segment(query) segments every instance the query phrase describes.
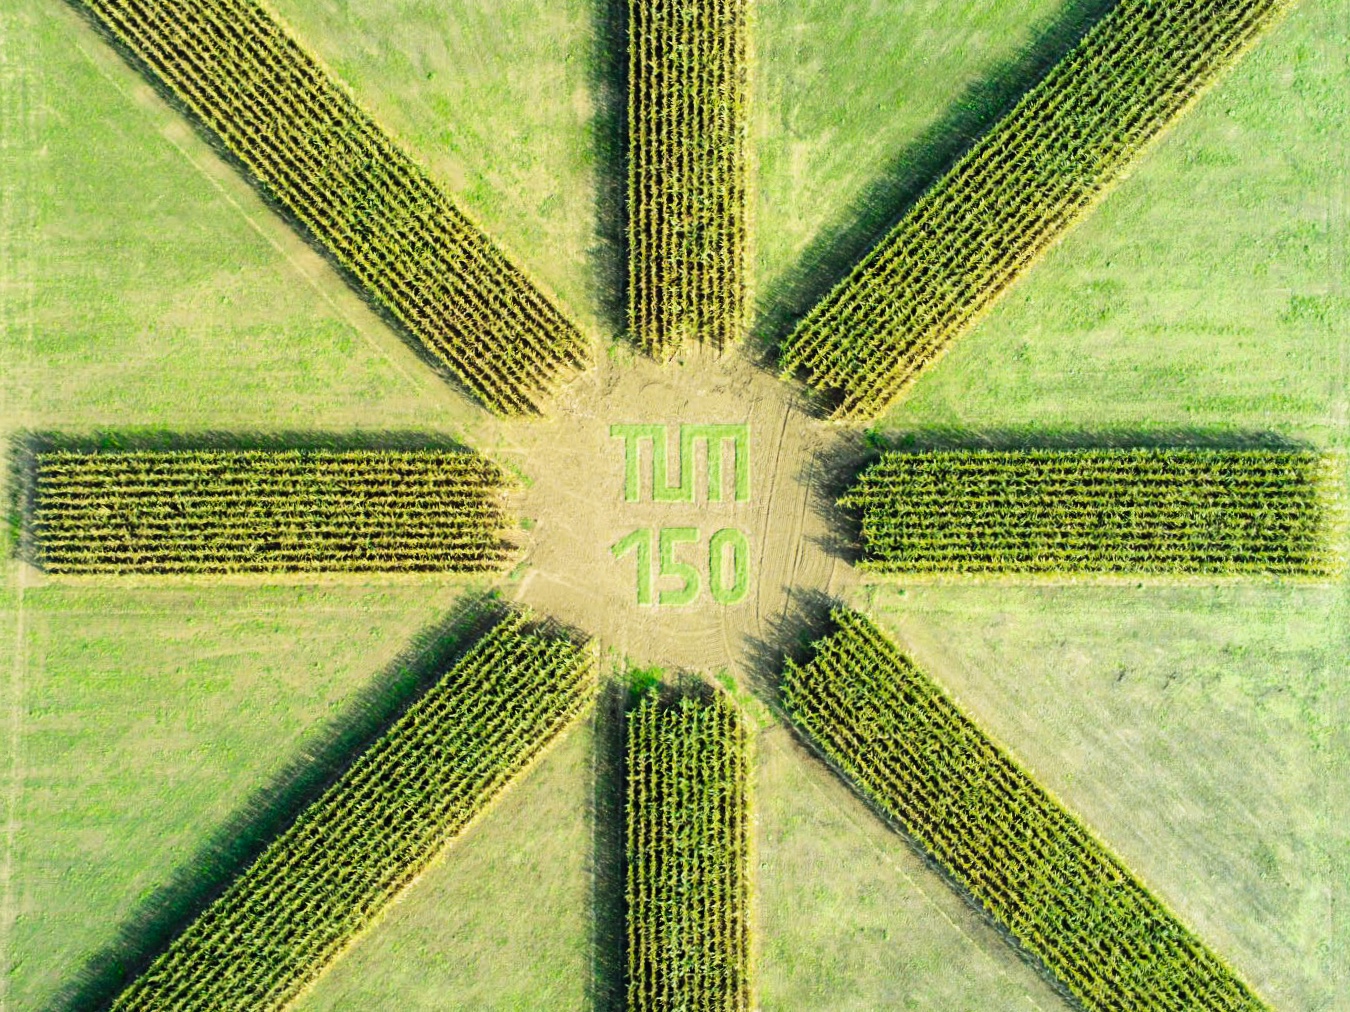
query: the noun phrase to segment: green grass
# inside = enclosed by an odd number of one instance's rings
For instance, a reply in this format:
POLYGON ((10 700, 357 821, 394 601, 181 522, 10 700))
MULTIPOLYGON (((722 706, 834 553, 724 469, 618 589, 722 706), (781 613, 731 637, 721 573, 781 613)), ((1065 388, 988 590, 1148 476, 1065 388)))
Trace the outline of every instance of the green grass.
POLYGON ((984 1012, 995 1009, 1065 1009, 1053 991, 988 927, 912 849, 900 842, 844 783, 809 753, 792 732, 779 725, 763 732, 757 743, 755 879, 759 940, 756 987, 763 1012, 797 1012, 808 1009, 866 1012, 882 1009, 984 1012))
POLYGON ((931 0, 903 0, 883 5, 866 0, 765 0, 757 5, 751 45, 756 56, 751 149, 758 166, 754 228, 761 341, 785 338, 793 316, 803 313, 845 274, 899 217, 899 208, 913 199, 1060 54, 1067 50, 1092 13, 1103 9, 1107 0, 1029 0, 1019 2, 937 4, 931 0))
POLYGON ((271 6, 315 54, 351 87, 365 107, 452 193, 459 207, 490 234, 526 272, 560 297, 567 313, 592 332, 600 332, 603 299, 588 254, 603 243, 597 232, 596 172, 623 170, 596 164, 594 61, 599 3, 588 0, 505 0, 490 4, 357 0, 336 4, 299 0, 272 0, 271 6))
POLYGON ((0 350, 0 428, 171 425, 176 428, 347 428, 359 424, 393 428, 460 424, 475 412, 363 305, 308 247, 115 54, 71 8, 58 0, 20 0, 7 25, 6 59, 26 60, 31 122, 7 121, 0 127, 23 154, 7 158, 6 170, 22 183, 30 227, 11 234, 8 274, 32 279, 32 291, 10 291, 0 350))
POLYGON ((591 772, 595 735, 589 721, 573 729, 459 841, 409 889, 293 1007, 299 1012, 360 1009, 445 1009, 504 1010, 586 1008, 591 980, 591 772))
MULTIPOLYGON (((1332 1012, 1350 972, 1350 915, 1329 899, 1346 879, 1346 645, 1342 588, 1034 587, 979 583, 878 592, 877 604, 919 659, 1277 1007, 1332 1012)), ((0 436, 20 428, 428 428, 472 437, 478 420, 61 0, 14 0, 0 42, 0 93, 0 436)), ((1301 4, 1067 239, 881 421, 883 434, 947 431, 1053 438, 1086 430, 1266 429, 1345 446, 1344 151, 1347 147, 1346 0, 1301 4)), ((0 950, 10 1009, 42 1009, 229 821, 457 592, 444 581, 281 586, 47 586, 24 593, 25 651, 14 651, 14 567, 0 587, 0 698, 18 705, 18 765, 0 733, 0 784, 20 774, 9 911, 0 910, 0 950)), ((512 0, 508 5, 277 1, 274 8, 484 226, 589 327, 601 328, 606 271, 591 272, 597 182, 605 179, 589 2, 512 0)), ((1017 50, 1038 36, 1062 4, 764 0, 755 10, 756 284, 765 327, 801 294, 801 258, 824 262, 890 223, 886 200, 918 186, 949 145, 947 127, 978 122, 990 77, 1017 76, 1017 50)), ((776 728, 757 747, 757 993, 763 1009, 1057 1009, 1049 989, 836 780, 776 728)), ((586 811, 591 775, 585 741, 574 735, 350 951, 307 1000, 317 1007, 584 1009, 590 963, 586 811)))

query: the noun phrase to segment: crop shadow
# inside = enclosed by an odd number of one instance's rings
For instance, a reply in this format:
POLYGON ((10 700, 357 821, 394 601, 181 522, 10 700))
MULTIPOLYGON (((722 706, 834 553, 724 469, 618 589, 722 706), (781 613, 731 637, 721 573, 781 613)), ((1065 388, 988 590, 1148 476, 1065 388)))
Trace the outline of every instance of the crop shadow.
MULTIPOLYGON (((467 402, 492 414, 494 408, 464 382, 462 378, 407 326, 379 296, 334 255, 329 246, 272 193, 268 188, 193 109, 180 99, 152 67, 104 24, 82 0, 65 0, 66 6, 146 82, 162 101, 189 124, 198 138, 223 162, 242 177, 267 208, 279 218, 318 256, 329 266, 372 315, 378 318, 435 375, 467 402)), ((374 119, 364 106, 356 103, 358 109, 382 133, 388 135, 395 149, 405 156, 458 213, 465 214, 445 186, 438 181, 374 119)), ((514 266, 521 266, 498 241, 465 215, 475 229, 514 266)), ((335 86, 346 94, 349 89, 338 79, 335 86)), ((548 300, 556 304, 556 297, 547 294, 548 300)))
POLYGON ((628 150, 628 87, 629 17, 627 0, 593 0, 591 88, 595 104, 594 124, 595 184, 595 245, 591 252, 595 281, 595 297, 600 316, 616 340, 625 340, 628 329, 628 226, 629 218, 627 176, 628 150))
POLYGON ((745 635, 743 642, 744 669, 750 691, 765 704, 778 719, 789 722, 781 701, 781 677, 787 662, 802 664, 811 655, 814 642, 828 634, 832 627, 830 614, 833 609, 844 606, 844 602, 818 589, 795 590, 783 612, 766 620, 764 632, 760 635, 745 635))
POLYGON ((1078 43, 1091 27, 1114 5, 1114 0, 1068 0, 1032 44, 990 69, 983 78, 960 93, 942 116, 889 161, 877 179, 835 215, 808 246, 793 268, 761 290, 750 340, 763 364, 770 367, 777 361, 781 345, 797 322, 822 300, 904 216, 924 192, 934 184, 1078 43))
POLYGON ((958 426, 937 426, 912 429, 875 430, 867 435, 871 452, 866 462, 884 452, 922 453, 949 450, 991 450, 1006 451, 1047 449, 1070 450, 1113 449, 1307 450, 1314 448, 1311 443, 1271 430, 1232 429, 1215 427, 1131 427, 1119 426, 1046 428, 1029 426, 980 429, 958 426))
POLYGON ((592 807, 592 969, 590 985, 590 1007, 596 1012, 624 1012, 626 1004, 626 872, 625 806, 626 790, 625 739, 626 717, 632 696, 631 688, 617 677, 609 677, 602 685, 596 708, 594 769, 592 807))
POLYGON ((108 1007, 199 914, 253 863, 269 842, 281 833, 444 673, 479 638, 507 613, 508 607, 491 593, 463 597, 445 617, 419 632, 399 656, 372 679, 327 726, 261 788, 255 790, 166 881, 138 903, 104 947, 86 959, 49 1002, 50 1012, 94 1012, 108 1007))
POLYGON ((843 430, 834 442, 831 454, 816 454, 809 465, 811 474, 798 474, 798 482, 808 485, 807 507, 822 524, 822 533, 806 535, 809 542, 833 559, 852 566, 861 560, 860 520, 856 511, 840 506, 837 502, 855 483, 860 472, 879 457, 880 451, 868 434, 854 430, 843 430))
POLYGON ((10 438, 6 451, 3 498, 4 549, 8 558, 35 566, 37 554, 33 538, 33 519, 35 504, 35 450, 27 433, 21 433, 10 438))

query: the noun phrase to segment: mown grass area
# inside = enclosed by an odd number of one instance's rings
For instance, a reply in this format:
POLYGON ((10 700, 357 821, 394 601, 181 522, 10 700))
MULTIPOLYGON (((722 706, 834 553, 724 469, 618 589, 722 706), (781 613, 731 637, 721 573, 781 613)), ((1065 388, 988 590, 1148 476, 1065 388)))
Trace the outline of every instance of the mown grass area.
MULTIPOLYGON (((1334 1010, 1350 965, 1350 920, 1330 900, 1345 877, 1344 611, 1342 589, 1163 587, 931 585, 877 593, 876 606, 928 668, 1278 1007, 1334 1010)), ((7 191, 0 344, 0 437, 21 428, 419 428, 472 433, 476 411, 432 373, 62 0, 14 0, 0 42, 0 76, 29 90, 0 89, 24 115, 0 117, 0 188, 7 191)), ((1350 3, 1302 4, 1070 237, 880 423, 881 434, 1048 440, 1093 433, 1264 429, 1344 445, 1345 30, 1350 3)), ((0 729, 0 778, 18 818, 1 860, 10 884, 0 922, 4 1001, 16 1011, 51 1007, 147 907, 271 784, 459 591, 447 582, 163 586, 51 585, 25 589, 18 638, 17 569, 8 567, 0 600, 0 729)), ((599 2, 518 0, 502 6, 276 0, 275 9, 485 227, 593 328, 604 333, 613 251, 595 217, 616 171, 600 122, 599 2)), ((756 11, 757 284, 764 331, 805 295, 802 261, 843 268, 956 146, 1039 61, 1018 54, 1054 25, 1069 33, 1090 3, 763 2, 756 11)), ((777 727, 757 746, 757 989, 764 1009, 1055 1009, 1050 990, 830 774, 777 727)), ((314 1007, 584 1009, 590 988, 589 743, 574 734, 380 922, 306 999, 314 1007)))
POLYGON ((593 829, 590 811, 595 730, 589 721, 570 730, 523 779, 494 803, 493 810, 449 849, 314 986, 299 998, 294 1007, 305 1012, 348 1009, 451 1008, 495 1010, 587 1008, 592 989, 591 842, 593 829))
POLYGON ((608 41, 605 2, 586 0, 506 0, 488 5, 460 2, 436 4, 366 0, 336 4, 299 0, 274 0, 272 6, 299 39, 347 84, 360 101, 453 196, 458 206, 499 243, 519 266, 560 298, 568 313, 593 332, 608 333, 606 275, 596 267, 622 271, 622 261, 605 245, 612 226, 600 221, 601 213, 621 214, 621 207, 601 206, 598 173, 624 174, 623 166, 597 158, 605 126, 594 119, 605 98, 597 48, 608 41))
POLYGON ((63 0, 19 0, 6 18, 5 62, 25 68, 23 114, 4 121, 6 183, 19 195, 8 210, 6 276, 18 280, 7 288, 0 351, 0 428, 7 436, 20 426, 85 430, 98 427, 166 426, 175 429, 455 428, 476 412, 392 333, 276 213, 63 0))

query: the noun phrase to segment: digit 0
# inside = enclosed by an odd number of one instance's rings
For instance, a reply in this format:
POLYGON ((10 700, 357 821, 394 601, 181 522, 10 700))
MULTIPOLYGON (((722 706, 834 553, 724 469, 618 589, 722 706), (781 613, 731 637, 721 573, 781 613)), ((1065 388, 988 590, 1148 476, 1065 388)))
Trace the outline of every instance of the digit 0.
POLYGON ((727 528, 718 531, 712 535, 709 545, 709 579, 710 591, 715 602, 721 605, 733 605, 745 600, 749 590, 749 543, 744 533, 737 529, 727 528), (728 553, 730 557, 730 566, 726 565, 728 553))

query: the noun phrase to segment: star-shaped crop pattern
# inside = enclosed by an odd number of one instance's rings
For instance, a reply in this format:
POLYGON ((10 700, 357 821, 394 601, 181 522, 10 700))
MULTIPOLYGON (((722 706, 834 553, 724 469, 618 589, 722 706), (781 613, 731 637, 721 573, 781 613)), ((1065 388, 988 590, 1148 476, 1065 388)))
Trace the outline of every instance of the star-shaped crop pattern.
MULTIPOLYGON (((767 491, 758 484, 761 433, 732 405, 775 358, 786 400, 808 407, 822 446, 879 414, 1125 174, 1133 161, 1286 7, 1284 0, 1118 0, 1034 86, 935 181, 767 354, 747 351, 749 0, 630 0, 627 13, 627 297, 629 342, 676 378, 686 356, 729 376, 727 417, 667 418, 639 395, 624 408, 651 415, 606 419, 599 443, 623 466, 614 501, 677 510, 724 509, 725 527, 641 526, 595 551, 606 567, 637 564, 634 591, 595 622, 654 622, 683 608, 751 609, 766 575, 741 505, 780 493, 778 459, 767 491)), ((80 0, 94 22, 440 371, 517 433, 544 431, 561 462, 573 447, 534 419, 556 405, 589 424, 607 407, 574 394, 597 358, 589 337, 446 195, 258 0, 80 0)), ((866 616, 836 605, 815 641, 778 659, 782 681, 760 695, 1072 1003, 1090 1010, 1263 1010, 1249 986, 866 616)), ((288 1005, 597 695, 601 657, 584 611, 557 618, 495 603, 476 609, 433 685, 344 768, 147 966, 135 967, 111 1002, 115 1009, 268 1009, 288 1005)), ((505 572, 557 531, 510 534, 519 482, 499 460, 462 446, 330 439, 322 445, 207 445, 186 439, 113 448, 46 434, 28 441, 24 539, 33 561, 51 574, 505 572)), ((838 492, 834 523, 851 533, 847 560, 872 573, 1328 576, 1337 570, 1332 462, 1306 446, 1156 446, 879 451, 838 492)), ((666 686, 640 684, 626 704, 626 996, 629 1009, 744 1009, 753 1006, 748 734, 731 690, 687 676, 666 686)))

